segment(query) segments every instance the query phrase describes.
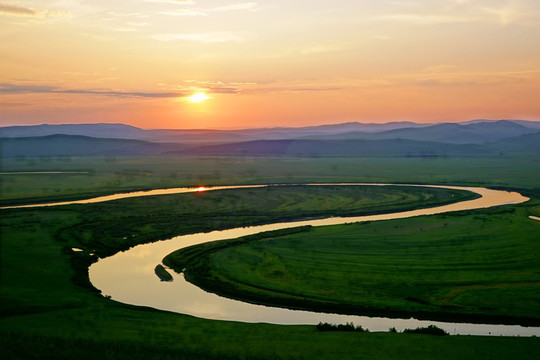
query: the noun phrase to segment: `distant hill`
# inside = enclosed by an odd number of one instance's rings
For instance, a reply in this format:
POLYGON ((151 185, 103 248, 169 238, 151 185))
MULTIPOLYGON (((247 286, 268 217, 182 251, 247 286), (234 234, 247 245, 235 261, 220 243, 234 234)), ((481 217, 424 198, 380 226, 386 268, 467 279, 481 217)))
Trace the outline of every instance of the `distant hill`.
POLYGON ((510 121, 502 120, 500 121, 480 122, 463 125, 455 123, 445 123, 423 127, 415 128, 407 128, 397 129, 375 133, 369 133, 357 132, 309 137, 312 139, 357 139, 372 140, 393 139, 406 139, 411 140, 440 142, 456 144, 479 144, 522 135, 537 132, 538 130, 514 123, 510 121))
POLYGON ((37 137, 11 138, 0 138, 1 157, 38 157, 118 155, 154 155, 165 154, 227 156, 251 156, 274 155, 322 157, 326 156, 407 157, 420 157, 424 158, 439 157, 498 156, 505 153, 520 152, 540 152, 540 132, 538 132, 481 144, 460 144, 402 139, 365 140, 361 139, 328 140, 300 139, 268 140, 258 140, 207 145, 152 142, 139 140, 98 138, 76 135, 53 135, 37 137))
POLYGON ((188 148, 175 152, 184 154, 229 155, 279 155, 302 156, 397 156, 420 157, 433 157, 458 155, 463 156, 473 154, 486 154, 492 151, 477 145, 461 145, 398 139, 390 139, 388 140, 263 140, 188 148))
POLYGON ((87 136, 101 138, 113 138, 132 139, 162 142, 176 142, 189 143, 193 142, 216 143, 265 139, 284 139, 299 138, 312 135, 320 135, 340 133, 351 131, 375 132, 407 127, 421 127, 427 125, 410 122, 393 122, 382 124, 367 124, 355 122, 349 123, 302 127, 284 127, 229 130, 195 129, 144 129, 122 124, 78 124, 42 125, 20 126, 0 127, 0 138, 45 136, 58 134, 87 136))
POLYGON ((76 135, 48 135, 50 136, 14 138, 0 138, 1 157, 34 156, 79 156, 102 155, 149 155, 181 150, 184 146, 177 144, 173 144, 155 143, 136 140, 98 138, 76 135))
POLYGON ((0 138, 31 137, 36 137, 61 134, 66 135, 79 135, 100 138, 144 139, 145 134, 145 130, 128 125, 121 124, 97 123, 95 124, 70 124, 50 125, 46 124, 27 126, 18 126, 0 127, 0 138))
POLYGON ((486 123, 490 123, 498 121, 506 121, 511 122, 528 127, 534 129, 539 129, 540 131, 540 121, 521 120, 517 119, 492 120, 486 119, 476 119, 474 120, 467 121, 458 123, 464 125, 465 125, 484 122, 486 123))
POLYGON ((540 122, 536 122, 521 120, 501 120, 497 121, 475 120, 464 123, 420 124, 409 122, 393 122, 382 124, 369 124, 354 122, 319 126, 297 127, 259 128, 234 130, 212 130, 198 129, 178 130, 156 129, 144 129, 122 124, 73 124, 0 127, 0 138, 40 137, 54 135, 68 135, 85 136, 97 138, 141 140, 152 142, 189 144, 196 145, 217 145, 225 143, 237 143, 260 140, 369 140, 409 140, 433 142, 441 142, 453 144, 481 144, 536 132, 540 130, 540 122))
POLYGON ((539 152, 539 160, 540 158, 540 132, 536 132, 536 133, 519 136, 501 140, 493 143, 486 144, 486 146, 494 150, 505 152, 539 152))

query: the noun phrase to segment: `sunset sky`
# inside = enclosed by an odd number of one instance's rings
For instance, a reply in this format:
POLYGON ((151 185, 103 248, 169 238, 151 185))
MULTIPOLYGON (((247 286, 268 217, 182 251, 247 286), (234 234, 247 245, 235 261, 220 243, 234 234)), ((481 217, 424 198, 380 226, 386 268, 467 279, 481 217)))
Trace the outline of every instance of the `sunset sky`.
POLYGON ((120 122, 144 128, 230 128, 313 125, 354 121, 368 122, 407 121, 426 122, 461 121, 479 118, 499 119, 506 118, 540 120, 540 0, 347 0, 319 1, 281 0, 254 2, 226 0, 26 0, 0 2, 0 126, 15 125, 104 122, 120 122), (191 96, 202 92, 207 98, 191 96))

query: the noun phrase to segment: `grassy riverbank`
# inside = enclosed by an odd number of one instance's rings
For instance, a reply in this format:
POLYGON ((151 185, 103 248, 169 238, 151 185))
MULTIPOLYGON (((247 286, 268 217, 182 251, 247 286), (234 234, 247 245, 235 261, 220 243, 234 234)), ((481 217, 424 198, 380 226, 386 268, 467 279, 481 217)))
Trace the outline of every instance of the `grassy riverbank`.
POLYGON ((397 316, 459 321, 516 323, 526 325, 540 325, 540 261, 539 222, 528 218, 529 214, 538 212, 538 200, 535 205, 499 207, 492 209, 378 222, 319 227, 295 234, 280 236, 271 233, 263 237, 233 240, 188 248, 169 255, 165 263, 179 271, 184 268, 187 279, 206 289, 220 294, 267 304, 273 304, 295 308, 364 315, 397 316))

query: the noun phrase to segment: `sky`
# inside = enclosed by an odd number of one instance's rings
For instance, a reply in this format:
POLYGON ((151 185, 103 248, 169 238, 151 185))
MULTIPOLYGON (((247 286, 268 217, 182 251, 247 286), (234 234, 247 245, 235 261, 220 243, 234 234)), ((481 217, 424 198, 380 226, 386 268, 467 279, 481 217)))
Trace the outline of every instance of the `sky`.
POLYGON ((540 0, 310 0, 269 0, 262 2, 235 0, 46 0, 0 1, 0 126, 72 123, 123 123, 145 128, 238 128, 317 125, 355 121, 379 123, 392 121, 455 122, 476 119, 517 119, 540 120, 540 0))

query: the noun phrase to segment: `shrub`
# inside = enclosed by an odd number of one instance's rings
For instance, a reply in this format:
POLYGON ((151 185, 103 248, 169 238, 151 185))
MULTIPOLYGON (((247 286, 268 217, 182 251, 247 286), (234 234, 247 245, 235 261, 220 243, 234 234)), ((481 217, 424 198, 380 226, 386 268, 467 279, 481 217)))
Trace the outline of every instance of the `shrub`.
POLYGON ((434 325, 430 325, 427 327, 421 327, 414 329, 406 329, 402 332, 406 333, 425 334, 441 336, 449 335, 449 333, 442 329, 434 325))

